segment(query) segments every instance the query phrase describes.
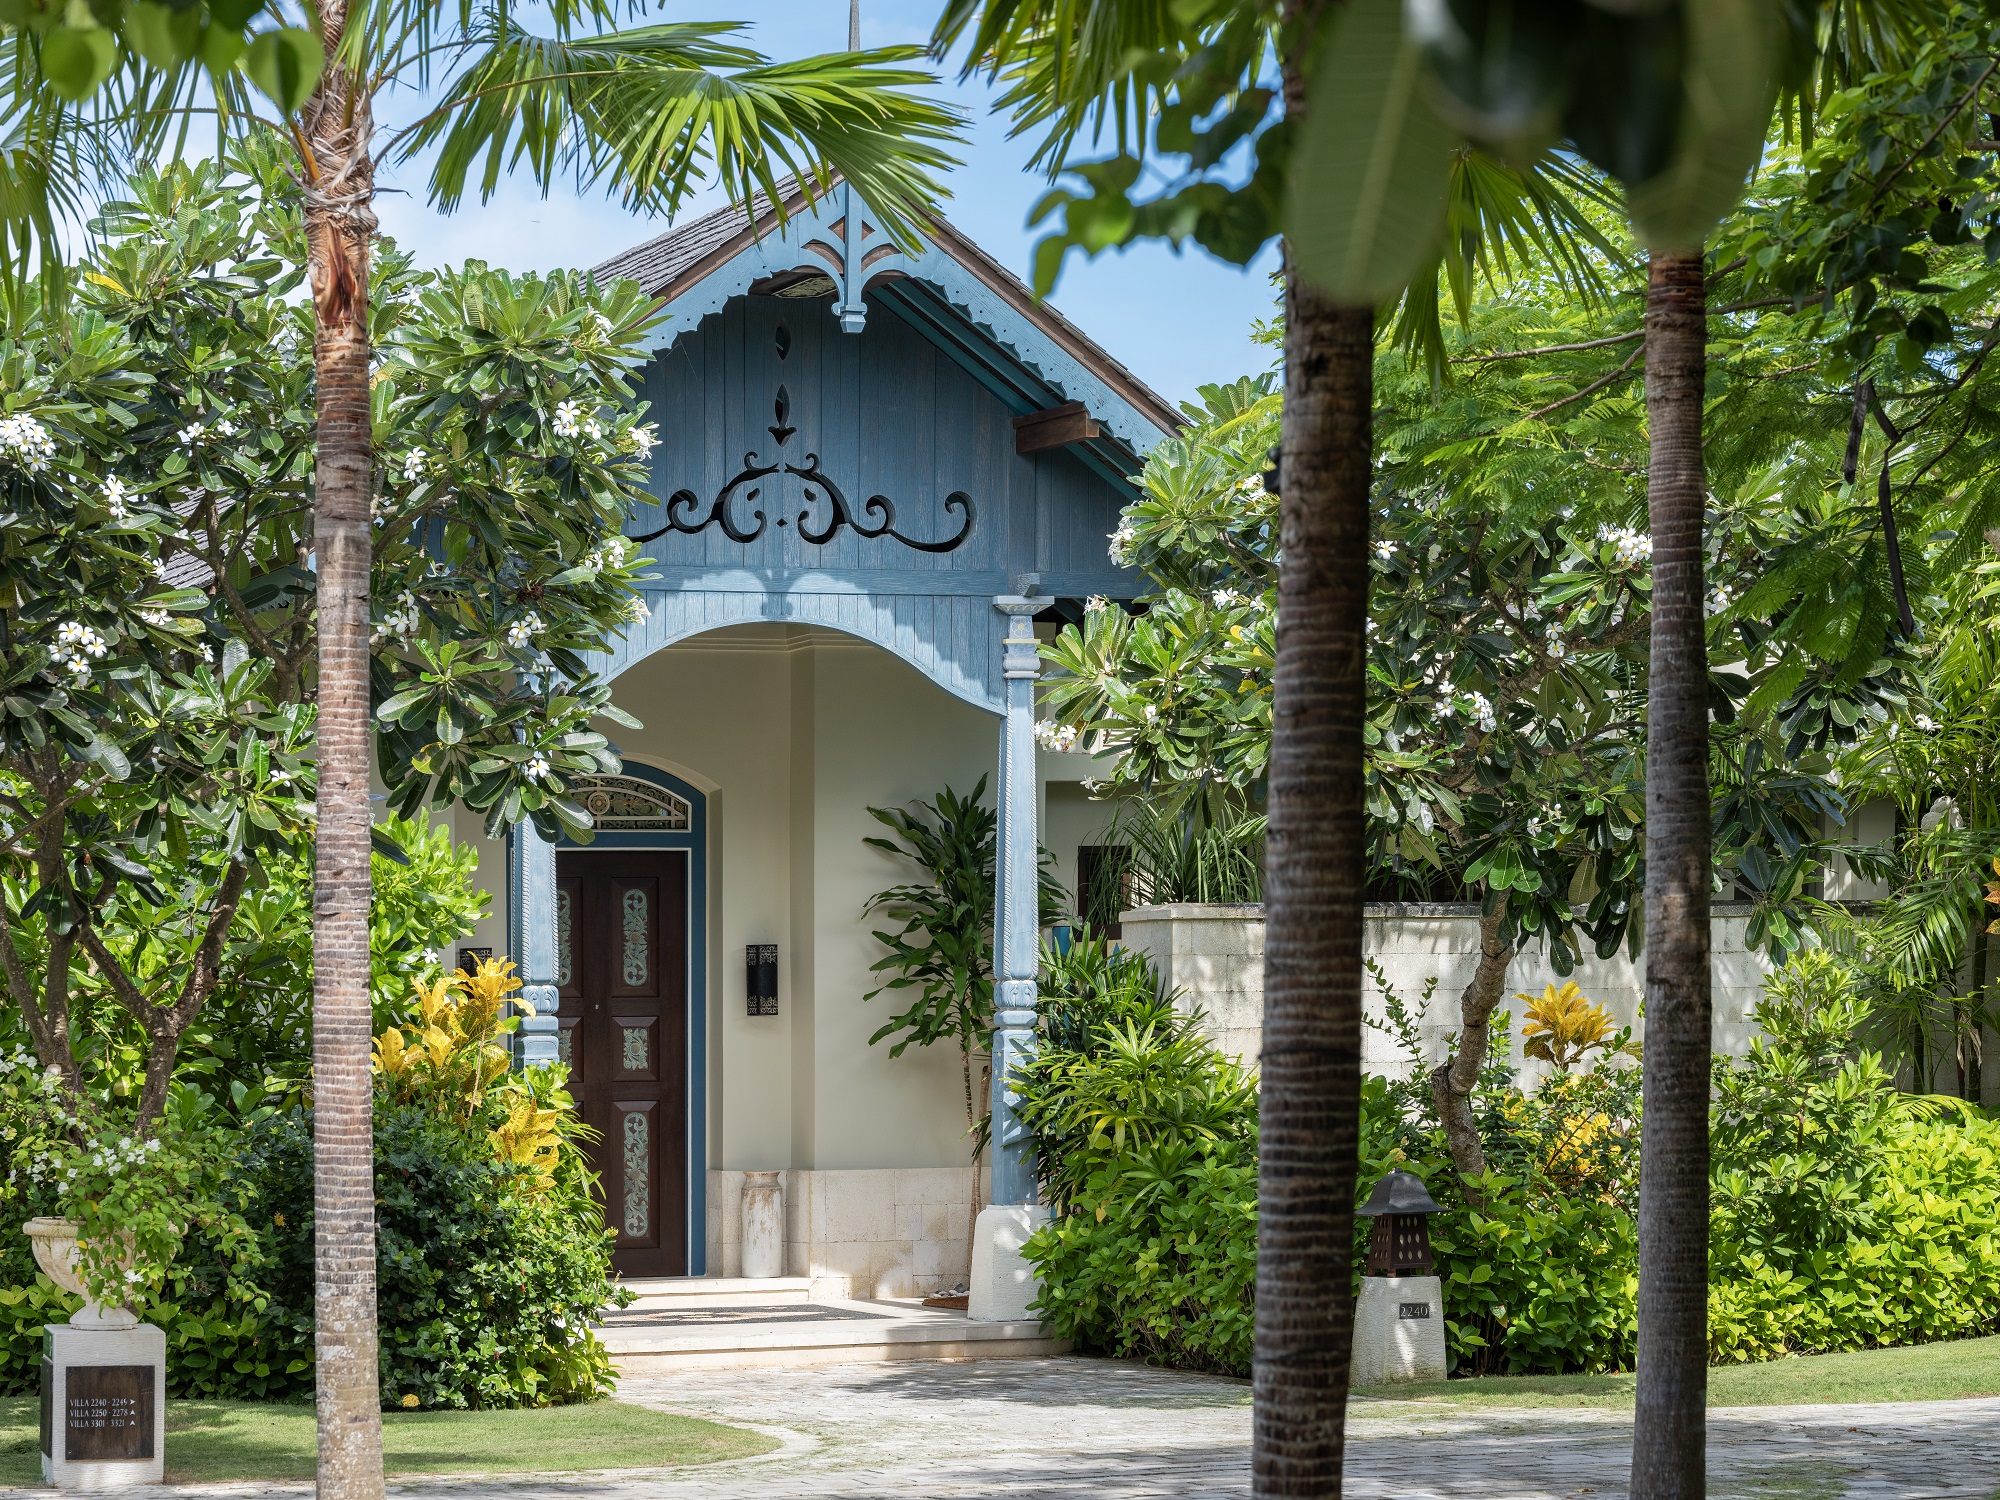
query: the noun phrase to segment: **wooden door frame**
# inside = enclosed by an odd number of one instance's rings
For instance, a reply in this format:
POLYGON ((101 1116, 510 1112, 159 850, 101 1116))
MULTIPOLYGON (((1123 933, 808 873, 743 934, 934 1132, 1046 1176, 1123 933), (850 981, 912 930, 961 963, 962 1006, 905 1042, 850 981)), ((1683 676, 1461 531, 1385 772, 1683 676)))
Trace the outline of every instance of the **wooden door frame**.
POLYGON ((689 1277, 706 1273, 707 1077, 708 986, 707 981, 707 795, 678 776, 628 758, 620 774, 656 784, 689 803, 689 831, 600 832, 590 844, 578 844, 564 837, 556 846, 559 851, 684 851, 688 854, 686 1079, 684 1084, 687 1199, 684 1218, 687 1228, 686 1263, 689 1277))

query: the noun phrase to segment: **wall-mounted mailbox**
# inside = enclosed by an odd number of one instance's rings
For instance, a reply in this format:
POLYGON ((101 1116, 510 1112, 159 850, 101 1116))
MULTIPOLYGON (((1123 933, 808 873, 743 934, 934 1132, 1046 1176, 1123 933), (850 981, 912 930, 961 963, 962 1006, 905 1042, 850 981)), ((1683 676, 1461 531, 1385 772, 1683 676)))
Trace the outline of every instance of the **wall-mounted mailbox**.
POLYGON ((778 1015, 777 978, 778 949, 776 944, 751 944, 746 946, 746 978, 747 1014, 751 1016, 774 1016, 778 1015))

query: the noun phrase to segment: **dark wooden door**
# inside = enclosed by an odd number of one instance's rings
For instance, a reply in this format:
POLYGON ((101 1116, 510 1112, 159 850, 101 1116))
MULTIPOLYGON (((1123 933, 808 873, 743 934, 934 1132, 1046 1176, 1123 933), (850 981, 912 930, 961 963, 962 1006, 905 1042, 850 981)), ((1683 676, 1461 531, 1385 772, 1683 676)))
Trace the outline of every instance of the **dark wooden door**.
POLYGON ((557 953, 560 1040, 582 1116, 600 1135, 591 1156, 601 1179, 607 1222, 618 1231, 613 1266, 626 1277, 687 1275, 686 1099, 688 856, 684 851, 566 851, 558 854, 557 953))

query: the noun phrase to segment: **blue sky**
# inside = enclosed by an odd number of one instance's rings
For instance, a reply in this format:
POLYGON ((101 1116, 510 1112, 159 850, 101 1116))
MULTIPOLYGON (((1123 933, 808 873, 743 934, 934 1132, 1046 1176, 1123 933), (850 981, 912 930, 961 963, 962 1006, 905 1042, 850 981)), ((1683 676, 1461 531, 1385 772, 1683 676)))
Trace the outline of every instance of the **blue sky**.
MULTIPOLYGON (((1271 352, 1249 342, 1251 323, 1272 314, 1274 252, 1248 271, 1223 264, 1191 246, 1178 255, 1162 245, 1146 245, 1086 262, 1073 251, 1052 302, 1170 400, 1191 396, 1197 385, 1268 369, 1271 352)), ((377 207, 383 229, 429 266, 475 257, 521 271, 590 264, 664 230, 662 221, 639 219, 605 199, 558 188, 545 200, 526 182, 507 183, 486 206, 471 202, 449 218, 425 208, 423 163, 384 176, 377 207)), ((1031 143, 1007 140, 1004 121, 990 114, 991 94, 982 82, 960 85, 948 77, 943 95, 973 113, 970 143, 949 182, 948 218, 1025 279, 1037 234, 1026 226, 1027 215, 1047 184, 1025 169, 1031 143)), ((674 7, 654 12, 655 20, 719 16, 751 23, 748 43, 775 57, 805 56, 846 46, 847 0, 737 0, 695 10, 674 7)), ((863 46, 924 42, 940 5, 939 0, 863 0, 863 46)), ((401 101, 384 101, 389 122, 406 113, 401 101)), ((699 212, 722 200, 705 197, 687 212, 699 212)))

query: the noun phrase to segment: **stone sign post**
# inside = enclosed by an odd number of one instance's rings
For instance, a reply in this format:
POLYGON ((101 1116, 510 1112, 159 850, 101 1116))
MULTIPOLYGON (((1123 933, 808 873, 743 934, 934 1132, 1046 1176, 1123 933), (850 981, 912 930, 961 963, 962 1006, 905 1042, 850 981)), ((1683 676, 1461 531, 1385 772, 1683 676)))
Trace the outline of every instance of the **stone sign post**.
POLYGON ((66 1220, 36 1219, 25 1225, 41 1269, 60 1286, 87 1299, 67 1324, 45 1325, 41 1377, 40 1448, 44 1480, 59 1489, 112 1491, 163 1482, 165 1398, 165 1334, 158 1326, 142 1324, 128 1307, 105 1307, 90 1299, 78 1273, 76 1226, 66 1220))

